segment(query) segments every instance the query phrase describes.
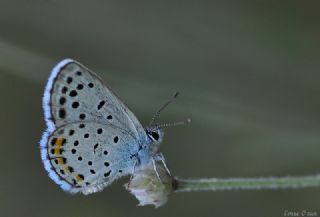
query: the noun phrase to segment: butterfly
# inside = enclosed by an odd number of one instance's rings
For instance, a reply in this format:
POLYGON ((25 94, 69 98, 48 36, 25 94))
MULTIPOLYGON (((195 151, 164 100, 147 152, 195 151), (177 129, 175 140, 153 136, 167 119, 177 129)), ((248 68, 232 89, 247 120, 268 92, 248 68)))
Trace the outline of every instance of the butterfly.
POLYGON ((99 76, 75 60, 65 58, 54 67, 46 85, 43 98, 43 108, 47 129, 43 134, 40 142, 41 156, 44 166, 51 179, 67 192, 88 194, 100 191, 120 177, 134 173, 134 169, 140 166, 146 165, 152 161, 159 159, 163 161, 163 157, 159 151, 159 146, 163 138, 164 133, 160 126, 154 126, 143 128, 136 116, 129 109, 102 80, 99 76))

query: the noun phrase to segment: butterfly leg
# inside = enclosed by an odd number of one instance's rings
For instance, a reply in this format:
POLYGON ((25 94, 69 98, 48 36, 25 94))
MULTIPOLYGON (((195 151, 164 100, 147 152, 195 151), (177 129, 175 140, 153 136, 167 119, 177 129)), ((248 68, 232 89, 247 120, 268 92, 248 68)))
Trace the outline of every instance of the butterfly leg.
POLYGON ((156 167, 156 165, 155 158, 152 158, 152 162, 154 170, 159 180, 161 181, 161 179, 156 167))
POLYGON ((153 159, 158 160, 156 161, 161 161, 167 172, 171 177, 171 175, 170 170, 169 170, 165 161, 165 159, 162 153, 158 153, 153 159))

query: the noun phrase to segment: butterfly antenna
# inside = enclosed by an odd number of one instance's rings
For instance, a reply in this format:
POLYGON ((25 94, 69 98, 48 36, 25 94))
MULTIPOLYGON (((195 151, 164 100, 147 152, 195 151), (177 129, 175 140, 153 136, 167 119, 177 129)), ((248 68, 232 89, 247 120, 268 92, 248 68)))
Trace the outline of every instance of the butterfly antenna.
POLYGON ((179 92, 175 92, 175 93, 172 98, 165 103, 154 115, 151 120, 149 124, 149 126, 153 126, 152 125, 159 116, 162 110, 163 110, 172 102, 176 99, 179 94, 179 92))
POLYGON ((184 121, 169 123, 161 124, 156 126, 156 127, 161 128, 165 127, 169 127, 181 125, 186 125, 191 123, 191 119, 189 118, 184 121))

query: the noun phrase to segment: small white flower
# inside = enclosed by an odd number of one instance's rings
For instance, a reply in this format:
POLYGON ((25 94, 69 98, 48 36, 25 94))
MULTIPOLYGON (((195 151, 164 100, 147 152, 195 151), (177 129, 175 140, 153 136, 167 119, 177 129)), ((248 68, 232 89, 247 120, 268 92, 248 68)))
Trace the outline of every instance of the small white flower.
POLYGON ((154 166, 152 162, 145 166, 138 168, 133 175, 132 180, 124 186, 140 201, 139 206, 149 205, 153 205, 157 208, 163 205, 167 202, 169 194, 173 192, 175 184, 175 180, 173 178, 168 172, 161 161, 157 161, 154 166))

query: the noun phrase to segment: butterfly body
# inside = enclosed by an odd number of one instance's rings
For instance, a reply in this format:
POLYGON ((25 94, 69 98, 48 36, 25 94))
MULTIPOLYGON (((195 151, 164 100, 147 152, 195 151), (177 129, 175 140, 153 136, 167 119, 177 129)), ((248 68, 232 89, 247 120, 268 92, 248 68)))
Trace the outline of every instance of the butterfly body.
POLYGON ((144 129, 133 113, 128 108, 102 81, 97 75, 79 63, 71 59, 67 59, 62 61, 53 69, 48 81, 43 98, 43 105, 47 127, 40 142, 41 148, 41 156, 49 176, 66 191, 72 193, 80 192, 87 194, 99 191, 120 177, 131 174, 135 168, 148 163, 158 154, 158 149, 163 136, 162 130, 154 128, 144 129))

